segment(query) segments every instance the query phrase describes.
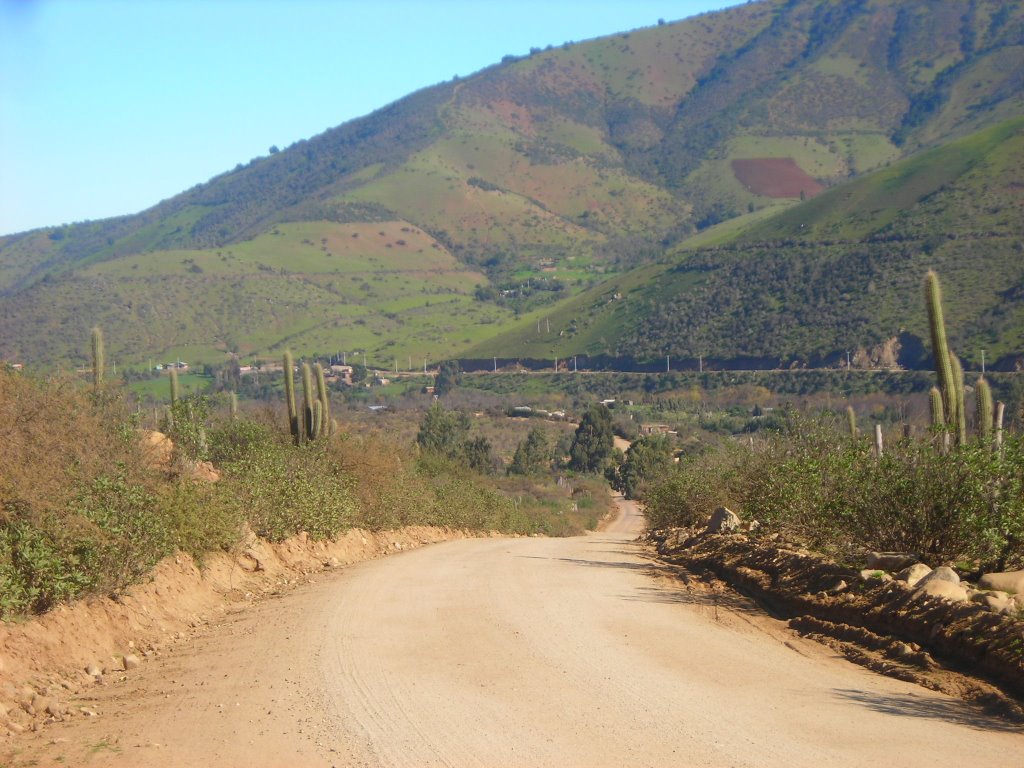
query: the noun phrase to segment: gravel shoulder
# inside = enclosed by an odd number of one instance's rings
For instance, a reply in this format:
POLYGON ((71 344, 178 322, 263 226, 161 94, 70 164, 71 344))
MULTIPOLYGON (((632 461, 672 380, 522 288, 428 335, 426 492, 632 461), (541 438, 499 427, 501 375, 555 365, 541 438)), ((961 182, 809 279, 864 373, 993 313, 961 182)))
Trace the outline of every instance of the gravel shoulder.
POLYGON ((736 593, 710 585, 679 580, 674 569, 651 560, 636 541, 642 521, 634 505, 623 502, 623 514, 598 533, 570 539, 480 539, 447 542, 320 574, 315 581, 253 604, 109 685, 90 688, 75 703, 100 713, 26 734, 15 742, 8 764, 115 766, 623 766, 805 766, 870 764, 911 766, 1006 766, 1024 751, 1024 732, 957 699, 869 672, 797 634, 736 593))

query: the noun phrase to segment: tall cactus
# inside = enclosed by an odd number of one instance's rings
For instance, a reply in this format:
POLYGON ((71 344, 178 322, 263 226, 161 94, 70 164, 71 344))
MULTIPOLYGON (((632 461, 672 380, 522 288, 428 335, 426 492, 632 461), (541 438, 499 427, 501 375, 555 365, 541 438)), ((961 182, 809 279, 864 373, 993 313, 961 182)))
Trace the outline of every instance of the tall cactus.
POLYGON ((949 350, 943 314, 941 289, 937 274, 929 269, 925 282, 925 295, 934 360, 943 407, 943 424, 954 430, 958 445, 966 441, 966 423, 963 405, 963 375, 959 363, 949 350))
POLYGON ((306 440, 311 440, 317 431, 314 425, 314 404, 311 366, 307 363, 303 361, 302 368, 303 408, 303 417, 306 440))
POLYGON ((317 399, 320 405, 319 433, 329 436, 330 412, 329 396, 323 367, 318 361, 314 366, 314 371, 316 379, 317 399))
POLYGON ((176 368, 171 368, 169 374, 170 399, 172 410, 178 402, 180 398, 180 388, 178 374, 176 368))
POLYGON ((93 388, 98 391, 102 384, 104 376, 105 359, 103 334, 100 328, 97 326, 92 329, 91 336, 91 347, 93 378, 93 388))
POLYGON ((847 424, 850 436, 852 437, 856 437, 858 433, 856 415, 852 406, 847 406, 846 411, 847 424))
POLYGON ((931 414, 931 419, 933 427, 940 429, 945 426, 945 421, 943 400, 940 390, 936 387, 932 387, 929 393, 929 399, 931 414))
POLYGON ((957 356, 951 354, 951 360, 953 368, 955 405, 955 429, 956 445, 961 446, 967 444, 967 434, 964 377, 962 366, 957 356))
POLYGON ((301 427, 296 402, 294 380, 294 363, 291 351, 285 351, 283 358, 285 393, 288 411, 289 427, 295 445, 301 444, 301 427))
POLYGON ((312 409, 311 430, 309 437, 311 441, 317 440, 320 436, 323 427, 322 416, 322 402, 319 400, 314 400, 312 409))
POLYGON ((985 444, 991 444, 994 419, 994 408, 991 388, 987 381, 984 377, 980 377, 975 386, 976 412, 976 427, 979 438, 985 444))

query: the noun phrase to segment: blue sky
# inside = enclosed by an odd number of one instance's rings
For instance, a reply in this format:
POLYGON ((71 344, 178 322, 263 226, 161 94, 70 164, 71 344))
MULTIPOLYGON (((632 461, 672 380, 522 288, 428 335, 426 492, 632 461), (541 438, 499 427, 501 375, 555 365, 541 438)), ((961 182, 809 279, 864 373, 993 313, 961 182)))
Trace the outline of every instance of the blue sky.
POLYGON ((681 18, 734 4, 735 0, 526 0, 503 2, 460 0, 289 0, 0 0, 0 234, 136 212, 266 152, 271 145, 285 146, 383 106, 415 90, 487 67, 506 54, 524 55, 533 46, 557 45, 681 18))

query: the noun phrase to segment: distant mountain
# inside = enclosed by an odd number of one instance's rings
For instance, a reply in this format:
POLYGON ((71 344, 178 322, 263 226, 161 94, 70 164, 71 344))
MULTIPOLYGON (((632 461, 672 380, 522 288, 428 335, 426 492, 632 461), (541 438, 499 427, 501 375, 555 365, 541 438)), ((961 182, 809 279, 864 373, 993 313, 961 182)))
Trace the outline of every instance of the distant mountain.
MULTIPOLYGON (((658 261, 689 237, 721 238, 721 231, 790 207, 795 217, 826 196, 814 196, 859 175, 1024 114, 1024 6, 998 0, 764 0, 682 21, 512 57, 475 75, 425 89, 378 111, 235 169, 133 216, 38 230, 0 238, 0 357, 55 361, 83 354, 92 323, 104 324, 112 354, 137 362, 185 348, 195 360, 215 361, 231 350, 244 355, 273 353, 285 344, 306 352, 361 348, 384 364, 391 357, 455 355, 497 333, 517 315, 584 290, 611 274, 658 261), (455 302, 443 311, 416 292, 417 277, 455 302), (379 230, 393 248, 360 247, 379 230), (404 229, 418 238, 411 252, 396 243, 404 229), (333 254, 331 263, 310 263, 311 251, 333 254), (401 273, 411 284, 390 284, 401 273), (389 288, 372 292, 377 278, 389 288)), ((766 354, 765 344, 737 336, 733 352, 766 354)), ((800 355, 821 356, 834 344, 821 338, 800 355)), ((666 346, 659 337, 647 335, 637 354, 666 346)), ((609 330, 603 346, 616 349, 624 332, 609 330)), ((873 210, 857 208, 868 230, 873 210)))
POLYGON ((982 348, 989 363, 1011 369, 1024 362, 1024 118, 1016 118, 855 179, 765 220, 756 216, 724 225, 685 242, 663 261, 620 274, 543 313, 543 324, 531 318, 473 351, 470 356, 564 357, 585 354, 653 360, 669 355, 678 360, 751 358, 751 365, 835 365, 845 363, 847 351, 861 364, 929 365, 928 336, 922 289, 923 275, 931 267, 942 276, 951 344, 967 365, 979 366, 982 348))

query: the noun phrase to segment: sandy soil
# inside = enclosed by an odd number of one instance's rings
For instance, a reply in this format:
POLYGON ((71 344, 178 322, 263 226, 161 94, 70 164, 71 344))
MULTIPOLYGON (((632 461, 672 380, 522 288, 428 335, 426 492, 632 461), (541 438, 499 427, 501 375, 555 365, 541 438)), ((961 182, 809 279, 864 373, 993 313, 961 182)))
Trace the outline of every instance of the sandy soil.
POLYGON ((571 539, 485 539, 448 542, 325 573, 314 582, 236 613, 177 651, 147 663, 119 683, 96 687, 79 701, 100 714, 54 725, 19 738, 13 764, 107 766, 819 766, 1008 766, 1024 754, 1024 733, 953 699, 869 672, 798 636, 739 597, 679 582, 634 544, 641 520, 632 505, 624 504, 624 515, 597 534, 571 539))

